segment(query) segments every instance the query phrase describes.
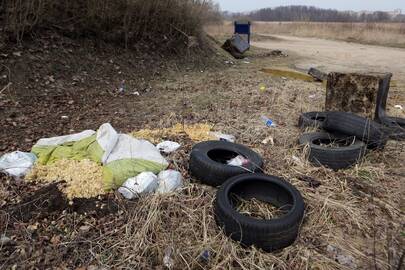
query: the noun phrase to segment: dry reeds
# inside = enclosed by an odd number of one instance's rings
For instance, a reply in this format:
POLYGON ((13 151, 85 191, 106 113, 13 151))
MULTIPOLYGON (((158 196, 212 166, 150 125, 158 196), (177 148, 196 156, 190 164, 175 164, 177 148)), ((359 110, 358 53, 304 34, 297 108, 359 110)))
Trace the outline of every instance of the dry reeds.
MULTIPOLYGON (((253 22, 253 34, 264 34, 285 35, 320 38, 342 40, 370 44, 383 45, 399 47, 405 47, 405 23, 351 23, 309 22, 253 22)), ((233 26, 232 22, 226 22, 223 24, 207 26, 207 32, 216 36, 224 34, 229 34, 233 33, 233 26)))

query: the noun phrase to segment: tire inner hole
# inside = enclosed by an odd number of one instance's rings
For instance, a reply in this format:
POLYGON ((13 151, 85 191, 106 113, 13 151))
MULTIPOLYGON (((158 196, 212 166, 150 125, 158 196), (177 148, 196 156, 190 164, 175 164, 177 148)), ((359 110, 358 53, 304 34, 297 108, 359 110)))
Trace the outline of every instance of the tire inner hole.
POLYGON ((229 198, 232 206, 236 211, 243 215, 260 220, 267 220, 280 218, 285 215, 291 210, 293 203, 293 198, 289 193, 280 187, 274 184, 251 180, 247 185, 245 181, 243 186, 238 187, 238 184, 231 189, 229 198))
POLYGON ((347 137, 349 138, 339 139, 334 139, 330 138, 326 139, 317 139, 313 140, 313 144, 325 147, 334 148, 343 147, 347 147, 353 144, 355 140, 355 138, 353 137, 347 137))
POLYGON ((320 121, 325 121, 326 119, 326 117, 320 116, 314 116, 310 119, 320 121))
MULTIPOLYGON (((227 164, 228 161, 240 155, 240 154, 237 153, 233 151, 222 149, 215 149, 213 150, 212 150, 207 153, 208 157, 214 161, 224 164, 227 164)), ((241 156, 243 156, 242 154, 241 156)))

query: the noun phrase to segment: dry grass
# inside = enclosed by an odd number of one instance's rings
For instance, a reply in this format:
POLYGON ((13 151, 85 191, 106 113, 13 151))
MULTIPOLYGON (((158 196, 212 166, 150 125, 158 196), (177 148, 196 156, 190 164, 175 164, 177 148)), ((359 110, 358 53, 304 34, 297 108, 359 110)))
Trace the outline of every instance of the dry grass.
MULTIPOLYGON (((329 39, 342 40, 362 43, 400 47, 405 47, 405 23, 335 23, 303 22, 254 22, 252 28, 255 40, 260 38, 260 34, 279 35, 286 35, 329 39)), ((233 26, 232 22, 224 22, 224 24, 215 25, 211 25, 206 28, 207 32, 215 36, 228 35, 233 33, 233 26)))
MULTIPOLYGON (((120 256, 128 259, 128 263, 140 269, 163 264, 164 250, 171 249, 172 269, 349 269, 347 265, 337 262, 334 255, 327 251, 329 245, 335 247, 340 255, 352 258, 359 269, 388 269, 390 265, 396 265, 401 254, 401 234, 403 218, 399 207, 401 182, 391 174, 401 166, 398 157, 403 152, 403 144, 391 143, 384 152, 370 153, 363 163, 353 169, 335 172, 328 169, 311 166, 304 158, 305 153, 295 145, 300 132, 295 126, 300 111, 320 110, 324 94, 320 85, 301 81, 280 81, 264 74, 253 75, 239 66, 239 70, 217 72, 215 76, 196 74, 186 79, 179 79, 178 83, 188 90, 186 94, 180 94, 167 101, 165 109, 175 111, 169 104, 181 104, 183 100, 195 100, 186 111, 178 111, 179 118, 189 116, 197 122, 205 120, 216 124, 215 129, 236 135, 239 142, 251 147, 262 154, 265 160, 265 172, 283 177, 299 189, 306 203, 306 213, 299 237, 294 245, 275 253, 265 253, 253 248, 245 249, 225 236, 215 223, 213 213, 213 201, 215 197, 215 189, 195 183, 188 173, 188 156, 192 143, 180 137, 174 139, 183 145, 182 149, 169 158, 182 173, 187 181, 185 188, 179 193, 171 196, 143 198, 128 211, 128 223, 122 226, 114 237, 105 237, 95 253, 102 257, 123 252, 120 256), (270 116, 278 123, 278 128, 271 130, 263 126, 259 119, 261 113, 270 116), (321 185, 316 188, 301 180, 304 175, 321 181, 321 185), (217 97, 215 102, 208 106, 200 99, 203 94, 217 97), (275 139, 275 146, 264 146, 260 142, 271 134, 275 139), (209 252, 210 258, 207 263, 201 257, 205 250, 209 252), (267 85, 269 90, 263 93, 258 85, 267 85), (315 100, 308 97, 315 92, 318 96, 315 100)), ((162 127, 171 126, 176 117, 167 115, 152 126, 162 127)), ((103 260, 109 267, 122 265, 122 261, 103 260)), ((170 97, 178 88, 165 87, 165 96, 170 97)))
MULTIPOLYGON (((314 167, 305 160, 305 152, 297 146, 297 139, 301 132, 296 126, 299 114, 304 111, 321 111, 325 98, 325 92, 321 84, 316 83, 282 79, 259 72, 260 65, 239 65, 231 69, 172 75, 167 81, 156 84, 154 95, 144 95, 142 101, 151 104, 142 111, 145 115, 159 115, 145 124, 145 128, 167 128, 178 122, 193 123, 207 122, 215 124, 214 129, 235 135, 238 142, 254 149, 262 155, 265 161, 264 172, 283 177, 297 188, 303 196, 306 206, 305 215, 298 239, 293 245, 279 252, 266 253, 254 248, 244 248, 224 235, 214 222, 213 207, 216 189, 199 184, 188 173, 188 158, 193 142, 186 136, 176 136, 169 138, 182 144, 182 148, 167 157, 173 169, 180 170, 185 180, 185 187, 175 194, 160 196, 149 196, 130 203, 122 202, 122 211, 107 220, 81 216, 75 213, 56 215, 55 219, 62 222, 69 234, 64 235, 62 240, 38 258, 28 252, 9 256, 6 260, 19 260, 26 265, 38 259, 57 258, 65 262, 69 259, 74 266, 96 265, 107 268, 162 269, 167 262, 171 265, 170 269, 349 269, 348 265, 338 261, 336 255, 328 250, 328 246, 338 251, 338 255, 353 259, 358 269, 395 269, 403 250, 403 233, 404 217, 401 202, 403 194, 403 177, 404 143, 390 142, 384 151, 370 153, 362 163, 351 169, 337 172, 321 167, 314 167), (264 126, 259 115, 266 115, 275 120, 278 128, 270 129, 264 126), (90 222, 94 225, 88 234, 81 233, 79 227, 90 222), (274 137, 275 145, 262 145, 262 140, 270 136, 274 137), (320 182, 320 186, 315 187, 307 182, 312 178, 320 182), (265 86, 266 90, 262 91, 260 86, 265 86), (165 253, 171 254, 165 259, 165 253)), ((34 249, 42 246, 27 236, 20 247, 34 245, 34 249)), ((37 233, 52 229, 49 223, 41 222, 37 233)), ((266 58, 266 65, 272 61, 266 58)), ((389 100, 390 105, 397 100, 389 100)), ((404 93, 398 93, 401 99, 404 93)), ((25 236, 25 230, 20 231, 25 236)))
POLYGON ((281 208, 276 207, 271 204, 255 199, 245 200, 235 195, 234 194, 233 198, 236 203, 236 208, 239 213, 258 219, 262 219, 267 220, 271 219, 278 218, 286 214, 288 211, 284 210, 281 208))

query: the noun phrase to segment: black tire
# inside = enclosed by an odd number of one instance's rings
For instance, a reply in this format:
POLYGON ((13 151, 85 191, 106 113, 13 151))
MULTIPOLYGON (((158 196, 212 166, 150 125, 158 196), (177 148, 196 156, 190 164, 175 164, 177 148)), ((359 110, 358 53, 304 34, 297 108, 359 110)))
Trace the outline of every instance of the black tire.
POLYGON ((297 237, 304 213, 305 206, 301 195, 297 189, 284 180, 278 177, 261 174, 246 174, 233 177, 224 183, 218 190, 214 205, 215 218, 217 223, 224 231, 224 233, 232 239, 239 242, 246 247, 253 245, 268 252, 281 249, 293 244, 297 237), (264 219, 257 219, 240 213, 236 210, 231 195, 233 194, 237 195, 246 200, 254 198, 271 204, 279 208, 287 206, 287 213, 280 217, 268 220, 264 219))
POLYGON ((325 122, 324 129, 327 131, 336 132, 350 136, 354 136, 358 139, 366 143, 369 149, 383 149, 387 142, 387 137, 384 132, 382 125, 369 119, 351 113, 343 112, 329 112, 327 119, 325 122))
POLYGON ((304 113, 300 115, 298 123, 298 126, 302 129, 304 129, 308 127, 311 127, 323 129, 323 127, 327 117, 327 112, 307 112, 309 113, 304 113))
POLYGON ((365 143, 355 138, 354 136, 350 137, 344 136, 338 136, 326 133, 308 133, 302 135, 299 140, 300 145, 309 145, 309 153, 308 160, 313 164, 317 166, 322 166, 328 167, 334 170, 344 169, 350 167, 359 162, 363 158, 366 151, 366 147, 365 143), (322 145, 327 144, 335 141, 338 144, 342 144, 345 146, 329 147, 322 145))
POLYGON ((385 132, 388 137, 393 140, 401 140, 399 141, 405 140, 405 120, 404 118, 392 117, 383 117, 381 118, 380 119, 381 123, 385 126, 385 132))
POLYGON ((218 186, 225 182, 228 179, 233 176, 250 172, 258 172, 262 171, 263 161, 260 155, 245 146, 225 141, 207 141, 196 144, 191 151, 190 158, 189 168, 192 175, 203 183, 212 186, 218 186), (242 168, 241 167, 231 166, 226 164, 226 161, 238 155, 241 155, 250 161, 249 163, 242 168))

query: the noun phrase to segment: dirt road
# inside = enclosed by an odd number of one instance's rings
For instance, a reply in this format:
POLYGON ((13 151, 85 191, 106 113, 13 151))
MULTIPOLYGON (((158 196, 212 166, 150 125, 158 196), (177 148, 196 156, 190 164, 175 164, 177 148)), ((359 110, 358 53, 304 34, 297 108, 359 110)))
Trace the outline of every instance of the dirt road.
POLYGON ((395 78, 399 79, 405 75, 405 49, 360 44, 341 41, 336 41, 312 38, 270 35, 259 35, 264 38, 252 44, 255 46, 268 49, 281 49, 298 56, 294 64, 296 68, 306 70, 310 67, 317 67, 325 71, 363 71, 386 72, 392 72, 395 78))

